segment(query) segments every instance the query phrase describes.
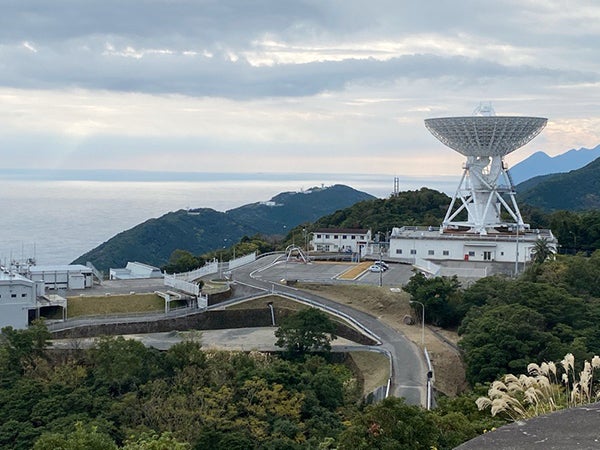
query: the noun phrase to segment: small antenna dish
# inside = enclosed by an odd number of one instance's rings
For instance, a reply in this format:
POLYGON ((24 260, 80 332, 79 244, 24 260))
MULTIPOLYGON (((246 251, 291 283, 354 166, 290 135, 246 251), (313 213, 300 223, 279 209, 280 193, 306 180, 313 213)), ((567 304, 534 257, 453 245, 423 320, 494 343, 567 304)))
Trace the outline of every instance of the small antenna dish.
POLYGON ((483 116, 487 117, 491 116, 495 116, 495 111, 493 107, 492 106, 491 102, 480 102, 473 112, 473 115, 478 116, 483 116))

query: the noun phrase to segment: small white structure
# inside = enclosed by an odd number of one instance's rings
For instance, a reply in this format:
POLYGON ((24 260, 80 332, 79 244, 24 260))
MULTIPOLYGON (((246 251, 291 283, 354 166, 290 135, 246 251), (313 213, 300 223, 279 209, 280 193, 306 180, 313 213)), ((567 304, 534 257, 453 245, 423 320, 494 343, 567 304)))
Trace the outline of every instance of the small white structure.
POLYGON ((356 253, 365 254, 368 246, 372 241, 371 230, 365 229, 324 228, 315 230, 312 234, 311 246, 312 251, 319 252, 350 253, 356 253))
POLYGON ((109 271, 109 279, 112 280, 139 279, 160 278, 164 276, 159 268, 139 262, 128 262, 125 268, 111 268, 109 271))
POLYGON ((29 277, 36 282, 41 281, 45 283, 46 289, 55 290, 77 290, 93 287, 93 269, 83 265, 49 265, 47 266, 31 266, 29 269, 29 277))
POLYGON ((2 269, 0 273, 0 328, 8 326, 18 329, 26 328, 28 326, 30 311, 36 309, 36 283, 26 277, 10 271, 2 269))

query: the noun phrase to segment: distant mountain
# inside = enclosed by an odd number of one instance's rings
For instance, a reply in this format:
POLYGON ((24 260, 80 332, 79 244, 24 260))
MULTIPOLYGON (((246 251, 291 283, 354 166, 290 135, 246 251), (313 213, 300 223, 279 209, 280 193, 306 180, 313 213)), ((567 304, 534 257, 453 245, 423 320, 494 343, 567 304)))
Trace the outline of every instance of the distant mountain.
POLYGON ((532 178, 516 186, 518 201, 547 210, 569 210, 574 211, 600 209, 600 157, 583 168, 565 173, 559 173, 532 178))
POLYGON ((535 153, 526 159, 517 164, 509 170, 514 183, 517 184, 527 180, 538 176, 559 173, 563 173, 581 168, 600 157, 600 144, 593 149, 581 148, 577 150, 572 149, 562 154, 552 157, 541 151, 535 153))
POLYGON ((107 271, 112 267, 124 267, 128 261, 138 261, 157 266, 166 264, 173 250, 180 249, 199 255, 224 247, 228 247, 244 236, 286 234, 294 227, 305 222, 310 222, 361 201, 376 198, 371 195, 343 185, 335 185, 330 187, 314 188, 301 192, 286 192, 273 197, 270 201, 250 204, 224 212, 220 212, 207 208, 175 211, 147 221, 117 235, 90 251, 76 259, 73 263, 84 264, 89 260, 100 270, 107 271))

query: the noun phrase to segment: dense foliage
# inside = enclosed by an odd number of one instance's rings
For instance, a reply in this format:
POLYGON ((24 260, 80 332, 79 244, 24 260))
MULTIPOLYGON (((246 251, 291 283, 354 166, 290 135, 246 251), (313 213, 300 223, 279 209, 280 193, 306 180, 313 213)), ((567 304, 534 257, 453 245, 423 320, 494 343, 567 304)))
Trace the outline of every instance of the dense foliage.
POLYGON ((117 444, 133 449, 141 440, 174 439, 195 448, 231 449, 236 448, 307 448, 339 433, 344 407, 355 405, 358 398, 358 386, 352 373, 345 366, 330 364, 316 356, 290 361, 257 353, 203 352, 197 342, 188 341, 175 345, 167 353, 145 348, 140 342, 119 338, 100 338, 93 349, 53 352, 43 349, 47 333, 40 337, 44 327, 35 327, 30 330, 3 329, 0 350, 0 448, 30 449, 37 439, 36 449, 57 448, 58 442, 89 442, 89 448, 116 448, 117 444))
MULTIPOLYGON (((492 381, 507 373, 525 373, 528 362, 537 361, 554 361, 570 351, 579 360, 589 359, 594 354, 600 354, 600 332, 596 326, 600 317, 600 251, 596 251, 591 257, 579 256, 563 256, 553 260, 534 264, 518 279, 490 277, 479 280, 463 290, 455 278, 426 278, 420 274, 415 274, 405 288, 415 300, 425 304, 426 321, 435 325, 446 326, 460 326, 458 330, 462 337, 460 345, 464 351, 468 379, 472 384, 492 381)), ((420 306, 414 310, 420 314, 420 306)))
POLYGON ((287 350, 288 353, 295 354, 303 354, 309 351, 331 351, 331 341, 336 338, 335 332, 337 327, 327 314, 316 308, 305 308, 282 319, 280 326, 274 333, 277 338, 276 345, 287 350))
POLYGON ((49 335, 43 324, 37 323, 28 330, 3 329, 0 336, 0 449, 126 450, 261 449, 361 449, 380 448, 449 449, 503 422, 477 411, 472 396, 440 400, 437 411, 425 411, 419 407, 406 405, 402 399, 390 398, 376 405, 361 405, 360 387, 355 376, 345 365, 329 363, 321 356, 308 355, 287 359, 262 353, 203 351, 197 340, 191 339, 177 344, 164 352, 144 347, 140 342, 119 337, 101 337, 90 350, 78 349, 76 341, 71 350, 51 351, 46 346, 49 335))
POLYGON ((374 234, 381 232, 385 234, 390 232, 392 228, 407 225, 439 226, 450 202, 450 198, 444 194, 428 188, 421 188, 420 190, 401 192, 386 199, 381 199, 359 202, 353 206, 321 218, 314 223, 315 228, 337 227, 348 228, 360 228, 371 229, 374 234))

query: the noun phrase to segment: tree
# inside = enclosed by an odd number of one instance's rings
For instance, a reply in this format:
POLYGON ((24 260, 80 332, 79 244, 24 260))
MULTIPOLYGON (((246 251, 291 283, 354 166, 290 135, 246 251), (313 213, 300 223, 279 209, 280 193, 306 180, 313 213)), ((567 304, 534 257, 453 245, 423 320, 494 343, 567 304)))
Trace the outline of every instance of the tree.
POLYGON ((280 326, 274 333, 277 338, 276 345, 280 347, 285 348, 291 353, 305 353, 312 350, 331 351, 331 341, 337 337, 335 334, 336 326, 327 314, 316 308, 307 308, 284 318, 280 326))
POLYGON ((81 422, 75 423, 75 431, 65 435, 56 433, 48 433, 43 435, 38 439, 33 447, 33 450, 53 450, 57 449, 68 450, 117 450, 117 446, 108 434, 100 432, 93 426, 84 426, 81 422))
POLYGON ((537 239, 531 252, 532 254, 534 264, 541 264, 551 257, 554 253, 553 249, 550 246, 549 242, 547 238, 542 237, 542 238, 537 239))
POLYGON ((363 413, 357 416, 346 430, 341 433, 339 440, 339 450, 350 449, 354 450, 381 449, 429 450, 437 445, 439 434, 435 421, 432 414, 422 408, 405 404, 404 399, 391 397, 375 405, 368 406, 363 413))
POLYGON ((175 439, 172 434, 168 432, 165 432, 159 435, 155 433, 150 434, 148 433, 144 433, 134 440, 128 440, 121 450, 190 450, 191 446, 187 443, 180 442, 175 439))
POLYGON ((46 356, 45 351, 51 335, 44 323, 43 320, 35 320, 29 328, 25 329, 14 329, 10 326, 2 328, 0 335, 0 363, 4 363, 5 367, 0 367, 0 370, 22 372, 26 366, 32 366, 35 362, 36 358, 43 358, 46 356))
POLYGON ((191 271, 202 266, 204 262, 203 258, 194 256, 191 252, 185 250, 177 249, 171 253, 168 264, 162 267, 162 270, 168 273, 181 273, 191 271))
POLYGON ((530 360, 542 360, 555 357, 557 352, 562 352, 559 339, 546 330, 544 316, 539 312, 527 306, 516 304, 509 305, 488 305, 471 309, 463 321, 458 333, 464 335, 459 344, 465 352, 465 360, 467 364, 467 380, 472 383, 491 381, 504 374, 514 370, 525 371, 530 360))
MULTIPOLYGON (((420 272, 416 272, 403 289, 407 292, 411 294, 412 300, 417 301, 423 304, 426 312, 425 317, 426 322, 430 323, 437 326, 446 327, 457 325, 460 320, 460 306, 462 302, 462 294, 460 290, 460 284, 456 276, 450 277, 439 277, 427 278, 420 272)), ((416 311, 419 315, 422 313, 420 306, 417 303, 416 311)))

